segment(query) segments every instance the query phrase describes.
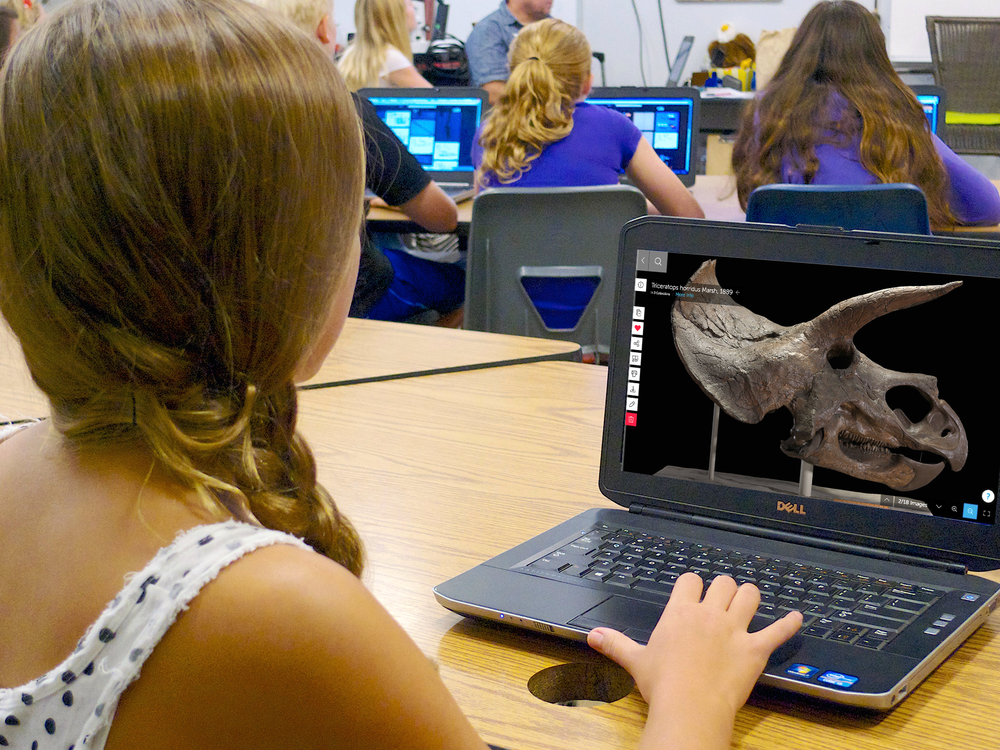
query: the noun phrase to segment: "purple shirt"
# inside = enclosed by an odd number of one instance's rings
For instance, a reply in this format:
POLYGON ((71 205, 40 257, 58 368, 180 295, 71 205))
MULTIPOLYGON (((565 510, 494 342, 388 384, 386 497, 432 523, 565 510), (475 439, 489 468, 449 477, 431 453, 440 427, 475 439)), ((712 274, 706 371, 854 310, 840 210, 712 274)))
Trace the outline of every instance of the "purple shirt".
MULTIPOLYGON (((528 169, 514 182, 500 184, 493 175, 485 175, 485 186, 490 187, 516 186, 521 187, 571 187, 618 184, 620 173, 627 168, 643 135, 629 118, 614 110, 581 102, 576 105, 573 117, 573 128, 565 138, 546 145, 540 155, 530 163, 528 169)), ((476 168, 481 164, 483 152, 477 133, 471 154, 476 168)))
MULTIPOLYGON (((990 180, 952 151, 940 138, 932 134, 932 141, 944 165, 950 184, 949 205, 957 220, 964 224, 1000 224, 1000 194, 990 180)), ((860 161, 860 134, 848 145, 841 147, 829 144, 815 145, 815 153, 820 165, 810 184, 820 185, 852 185, 874 184, 879 182, 876 176, 867 171, 860 161)), ((791 184, 804 184, 802 171, 787 155, 782 161, 782 181, 791 184)), ((840 94, 835 94, 836 99, 831 101, 831 109, 835 118, 837 113, 852 109, 847 101, 840 94)))

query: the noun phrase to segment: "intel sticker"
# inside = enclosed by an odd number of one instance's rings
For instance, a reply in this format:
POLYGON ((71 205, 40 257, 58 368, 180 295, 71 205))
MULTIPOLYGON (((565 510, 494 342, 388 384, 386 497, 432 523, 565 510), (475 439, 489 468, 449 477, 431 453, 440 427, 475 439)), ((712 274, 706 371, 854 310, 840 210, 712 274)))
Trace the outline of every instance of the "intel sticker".
POLYGON ((859 679, 858 677, 844 674, 832 671, 828 671, 817 677, 818 681, 842 689, 850 689, 859 679))

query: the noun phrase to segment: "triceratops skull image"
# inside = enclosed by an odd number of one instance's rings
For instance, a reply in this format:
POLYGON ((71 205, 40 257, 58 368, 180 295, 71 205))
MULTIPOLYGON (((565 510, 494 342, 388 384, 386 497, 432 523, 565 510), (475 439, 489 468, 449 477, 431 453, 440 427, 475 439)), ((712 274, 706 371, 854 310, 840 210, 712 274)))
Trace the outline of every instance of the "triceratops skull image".
MULTIPOLYGON (((687 370, 698 385, 730 417, 755 425, 769 412, 787 406, 794 419, 790 437, 781 443, 781 450, 791 457, 902 491, 924 487, 942 471, 945 463, 939 459, 932 463, 921 461, 919 452, 936 454, 958 472, 964 466, 968 451, 967 434, 954 410, 938 396, 937 378, 927 375, 894 372, 878 365, 856 349, 852 339, 864 325, 887 313, 912 307, 937 298, 962 285, 958 281, 946 285, 890 288, 861 295, 838 303, 811 321, 788 327, 780 326, 740 305, 721 291, 676 300, 671 314, 676 346, 687 370), (916 424, 899 409, 890 409, 885 394, 899 385, 916 389, 927 402, 930 411, 916 424)), ((688 282, 691 287, 719 287, 714 260, 703 263, 688 282)))

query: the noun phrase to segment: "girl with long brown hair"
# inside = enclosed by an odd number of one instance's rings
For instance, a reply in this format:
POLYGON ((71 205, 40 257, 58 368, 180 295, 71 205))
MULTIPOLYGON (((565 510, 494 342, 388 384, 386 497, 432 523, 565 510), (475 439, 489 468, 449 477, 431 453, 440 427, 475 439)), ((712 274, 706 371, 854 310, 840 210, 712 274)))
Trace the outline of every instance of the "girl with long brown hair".
POLYGON ((732 156, 739 198, 745 210, 750 193, 760 185, 775 183, 837 184, 913 183, 924 190, 933 226, 1000 222, 1000 196, 991 182, 955 154, 931 131, 919 102, 892 68, 878 21, 866 8, 849 0, 838 0, 814 5, 800 25, 773 79, 745 111, 732 156))
POLYGON ((631 120, 612 110, 584 102, 592 86, 590 46, 581 30, 551 17, 525 26, 516 37, 510 51, 511 72, 499 101, 482 126, 473 151, 478 187, 548 187, 617 184, 622 170, 645 195, 653 210, 668 215, 703 217, 702 209, 674 173, 662 162, 631 120))
MULTIPOLYGON (((328 55, 293 26, 241 0, 76 0, 53 13, 15 45, 0 75, 0 306, 51 409, 51 418, 3 429, 0 441, 0 746, 44 750, 351 749, 486 750, 430 663, 359 581, 363 558, 360 541, 317 480, 314 457, 296 430, 297 380, 312 377, 338 336, 350 303, 357 266, 364 174, 361 130, 350 96, 328 55)), ((606 628, 591 632, 592 645, 631 670, 651 705, 642 747, 728 748, 734 718, 773 649, 802 624, 794 613, 755 634, 746 631, 760 598, 756 589, 719 576, 704 595, 697 575, 679 577, 661 623, 645 648, 606 628)))

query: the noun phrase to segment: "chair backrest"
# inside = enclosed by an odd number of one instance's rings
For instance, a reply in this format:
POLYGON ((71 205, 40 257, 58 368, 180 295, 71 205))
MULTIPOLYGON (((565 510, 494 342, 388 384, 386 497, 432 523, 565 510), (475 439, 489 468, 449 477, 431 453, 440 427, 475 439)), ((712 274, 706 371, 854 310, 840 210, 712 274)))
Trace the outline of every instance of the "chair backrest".
POLYGON ((1000 86, 996 85, 1000 76, 1000 18, 946 17, 926 16, 926 24, 934 74, 936 84, 946 89, 948 94, 947 126, 944 137, 945 142, 958 153, 1000 156, 1000 86))
POLYGON ((474 330, 570 340, 592 350, 609 351, 620 230, 628 220, 646 214, 646 201, 641 191, 627 185, 563 188, 502 188, 485 190, 476 197, 473 205, 466 274, 465 327, 474 330))
POLYGON ((1000 77, 1000 18, 979 18, 926 16, 926 26, 936 84, 947 89, 948 110, 966 113, 1000 113, 1000 86, 996 85, 1000 77))
POLYGON ((781 184, 763 185, 752 192, 748 200, 746 221, 783 224, 794 226, 802 224, 840 227, 846 230, 861 230, 931 234, 926 197, 916 185, 902 184, 848 185, 813 185, 781 184))

